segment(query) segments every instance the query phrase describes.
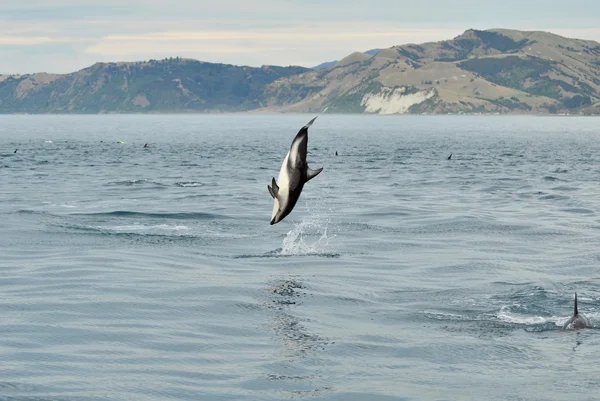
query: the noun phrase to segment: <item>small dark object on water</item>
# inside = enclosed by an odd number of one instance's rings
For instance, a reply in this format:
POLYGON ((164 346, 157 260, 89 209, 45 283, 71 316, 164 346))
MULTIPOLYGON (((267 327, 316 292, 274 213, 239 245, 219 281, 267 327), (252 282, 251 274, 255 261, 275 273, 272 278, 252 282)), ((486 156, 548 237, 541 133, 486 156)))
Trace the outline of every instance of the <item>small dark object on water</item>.
POLYGON ((452 153, 448 156, 447 160, 451 160, 452 154, 452 153))
POLYGON ((13 153, 15 153, 16 154, 18 149, 15 149, 13 153))
POLYGON ((338 156, 338 152, 336 150, 335 155, 338 156))
POLYGON ((148 143, 147 142, 144 146, 144 148, 147 148, 148 147, 148 143))

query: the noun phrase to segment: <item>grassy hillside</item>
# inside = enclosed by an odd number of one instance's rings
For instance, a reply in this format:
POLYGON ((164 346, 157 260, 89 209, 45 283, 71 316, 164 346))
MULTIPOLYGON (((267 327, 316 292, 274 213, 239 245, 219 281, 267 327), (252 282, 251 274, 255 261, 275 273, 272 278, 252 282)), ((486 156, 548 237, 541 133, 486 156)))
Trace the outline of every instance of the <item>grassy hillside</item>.
POLYGON ((380 50, 370 57, 354 53, 328 68, 278 80, 268 86, 264 94, 270 110, 303 112, 374 113, 386 114, 403 113, 575 113, 600 114, 600 43, 566 38, 546 32, 528 32, 498 29, 485 31, 469 30, 451 40, 421 44, 409 44, 380 50))
POLYGON ((470 29, 452 40, 420 44, 409 44, 351 54, 339 61, 318 66, 318 68, 264 66, 260 68, 208 63, 193 60, 176 58, 128 63, 100 63, 71 74, 0 75, 0 113, 120 113, 143 112, 223 112, 239 111, 369 113, 390 114, 419 113, 540 113, 600 114, 600 46, 598 42, 566 38, 546 32, 495 29, 483 31, 470 29))
POLYGON ((221 64, 205 63, 193 60, 176 58, 157 61, 126 63, 99 63, 75 73, 63 75, 37 74, 18 76, 0 76, 0 113, 95 113, 118 112, 209 112, 250 110, 260 107, 263 91, 266 85, 278 79, 308 71, 302 67, 285 67, 267 66, 255 68, 221 64))

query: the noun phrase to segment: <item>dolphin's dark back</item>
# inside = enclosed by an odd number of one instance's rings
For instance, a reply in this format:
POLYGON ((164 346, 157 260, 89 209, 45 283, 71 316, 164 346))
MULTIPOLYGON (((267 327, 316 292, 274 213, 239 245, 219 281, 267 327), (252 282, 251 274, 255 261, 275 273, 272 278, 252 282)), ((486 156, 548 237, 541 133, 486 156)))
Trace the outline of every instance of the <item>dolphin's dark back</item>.
POLYGON ((318 117, 315 117, 299 130, 299 131, 293 140, 290 148, 290 152, 293 147, 296 143, 298 147, 298 155, 301 157, 296 161, 298 162, 302 161, 302 165, 292 166, 295 167, 304 167, 306 164, 307 149, 308 135, 308 129, 316 119, 318 117))

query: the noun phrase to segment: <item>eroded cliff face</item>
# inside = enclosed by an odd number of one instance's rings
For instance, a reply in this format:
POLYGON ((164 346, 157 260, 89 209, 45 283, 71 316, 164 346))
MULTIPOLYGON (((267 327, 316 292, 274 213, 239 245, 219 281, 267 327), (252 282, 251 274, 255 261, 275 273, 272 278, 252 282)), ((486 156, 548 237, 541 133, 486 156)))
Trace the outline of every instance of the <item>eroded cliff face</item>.
POLYGON ((364 95, 361 103, 365 108, 365 113, 390 114, 405 114, 414 106, 421 104, 434 97, 436 93, 435 89, 420 90, 412 93, 407 93, 407 87, 392 88, 386 87, 382 87, 378 93, 364 95))

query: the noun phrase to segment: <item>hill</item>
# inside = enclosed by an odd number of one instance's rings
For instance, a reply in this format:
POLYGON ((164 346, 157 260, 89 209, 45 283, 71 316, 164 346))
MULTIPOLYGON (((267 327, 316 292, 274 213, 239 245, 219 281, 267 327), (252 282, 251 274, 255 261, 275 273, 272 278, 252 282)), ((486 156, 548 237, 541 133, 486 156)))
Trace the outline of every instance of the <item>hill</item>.
POLYGON ((484 31, 471 29, 453 39, 437 42, 404 45, 353 53, 338 61, 326 63, 314 68, 265 66, 259 68, 210 63, 178 58, 127 63, 100 63, 70 74, 0 75, 0 113, 61 113, 214 112, 256 111, 273 112, 312 112, 400 114, 407 113, 542 113, 600 114, 600 46, 599 42, 566 38, 546 32, 493 29, 484 31))
POLYGON ((205 112, 244 111, 260 107, 262 95, 266 85, 280 78, 306 72, 309 68, 266 66, 259 68, 209 63, 179 58, 156 61, 125 63, 99 63, 74 73, 62 75, 53 74, 5 75, 0 76, 0 113, 96 113, 155 112, 205 112))
MULTIPOLYGON (((338 63, 338 60, 336 60, 332 61, 324 62, 316 66, 310 68, 313 70, 321 70, 330 68, 334 66, 338 63)), ((376 54, 381 50, 379 49, 372 49, 367 51, 363 52, 364 53, 371 56, 376 54)))
POLYGON ((265 92, 265 101, 270 111, 289 112, 321 112, 399 114, 406 113, 575 113, 600 114, 600 46, 598 42, 566 38, 546 32, 495 29, 482 31, 470 29, 452 40, 420 44, 409 44, 380 50, 368 58, 364 53, 354 53, 329 68, 310 72, 278 80, 268 85, 265 92))

